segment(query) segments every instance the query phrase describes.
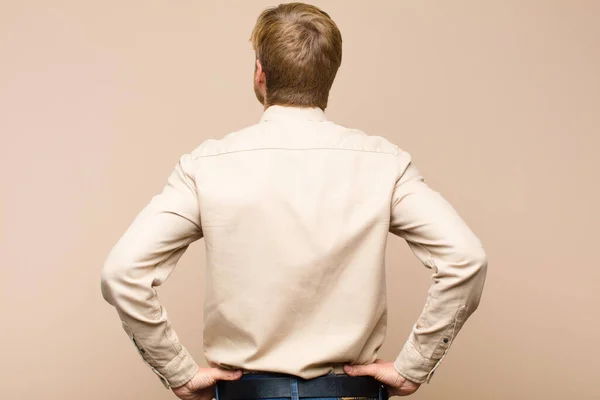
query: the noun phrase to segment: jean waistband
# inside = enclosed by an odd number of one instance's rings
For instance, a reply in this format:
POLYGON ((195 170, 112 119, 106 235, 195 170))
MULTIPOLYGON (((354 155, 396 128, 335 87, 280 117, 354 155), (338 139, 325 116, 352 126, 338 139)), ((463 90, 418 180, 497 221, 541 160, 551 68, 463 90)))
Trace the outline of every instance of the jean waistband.
MULTIPOLYGON (((298 377, 298 376, 280 372, 262 371, 246 370, 242 370, 243 376, 247 375, 251 375, 256 377, 260 375, 260 376, 267 377, 273 376, 280 377, 298 377)), ((343 369, 343 364, 337 364, 331 366, 331 371, 325 375, 346 375, 343 369)))
MULTIPOLYGON (((245 371, 240 379, 254 379, 275 378, 280 377, 297 378, 301 378, 295 375, 283 373, 275 372, 253 371, 245 371)), ((334 370, 322 376, 326 376, 339 375, 334 370)), ((342 374, 345 375, 347 374, 342 374)))

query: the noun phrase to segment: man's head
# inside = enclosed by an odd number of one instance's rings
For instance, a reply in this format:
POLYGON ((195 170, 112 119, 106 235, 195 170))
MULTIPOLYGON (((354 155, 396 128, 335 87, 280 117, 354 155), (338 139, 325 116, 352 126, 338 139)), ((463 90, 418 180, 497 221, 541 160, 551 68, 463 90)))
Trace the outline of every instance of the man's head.
POLYGON ((267 107, 273 105, 326 108, 330 89, 342 60, 342 39, 340 31, 327 13, 314 6, 297 2, 284 4, 266 9, 258 18, 250 38, 256 56, 254 78, 254 90, 258 100, 267 107))

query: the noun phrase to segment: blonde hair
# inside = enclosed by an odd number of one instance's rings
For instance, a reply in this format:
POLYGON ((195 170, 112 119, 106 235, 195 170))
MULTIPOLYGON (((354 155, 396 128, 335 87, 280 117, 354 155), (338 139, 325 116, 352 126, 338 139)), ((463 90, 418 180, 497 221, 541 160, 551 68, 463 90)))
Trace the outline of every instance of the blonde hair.
POLYGON ((266 101, 270 106, 274 104, 307 107, 319 107, 324 110, 327 106, 330 89, 342 60, 342 38, 338 27, 327 13, 312 5, 298 2, 292 2, 268 8, 261 13, 252 32, 250 40, 265 73, 267 90, 266 101))

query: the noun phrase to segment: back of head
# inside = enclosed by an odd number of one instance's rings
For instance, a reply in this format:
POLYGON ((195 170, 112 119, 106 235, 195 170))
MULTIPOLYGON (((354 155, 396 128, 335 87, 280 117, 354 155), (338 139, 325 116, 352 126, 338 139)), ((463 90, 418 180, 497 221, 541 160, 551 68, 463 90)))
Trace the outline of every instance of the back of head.
POLYGON ((304 107, 319 107, 324 110, 327 106, 329 93, 342 59, 342 36, 337 26, 327 13, 312 5, 296 2, 283 4, 264 10, 259 17, 250 37, 252 44, 266 77, 266 104, 271 105, 297 106, 304 107))

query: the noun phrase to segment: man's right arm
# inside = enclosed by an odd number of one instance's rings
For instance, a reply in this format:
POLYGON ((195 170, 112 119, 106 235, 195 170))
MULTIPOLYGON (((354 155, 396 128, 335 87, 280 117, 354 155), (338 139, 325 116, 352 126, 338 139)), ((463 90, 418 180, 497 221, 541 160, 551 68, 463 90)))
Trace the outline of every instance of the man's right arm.
POLYGON ((406 240, 414 254, 428 268, 433 270, 432 280, 425 306, 408 339, 393 364, 398 373, 407 379, 417 383, 427 382, 446 354, 456 336, 465 322, 478 306, 483 288, 487 269, 487 257, 480 241, 454 209, 442 196, 427 185, 417 168, 413 165, 409 154, 399 149, 397 157, 398 167, 398 178, 394 189, 389 231, 406 240))

